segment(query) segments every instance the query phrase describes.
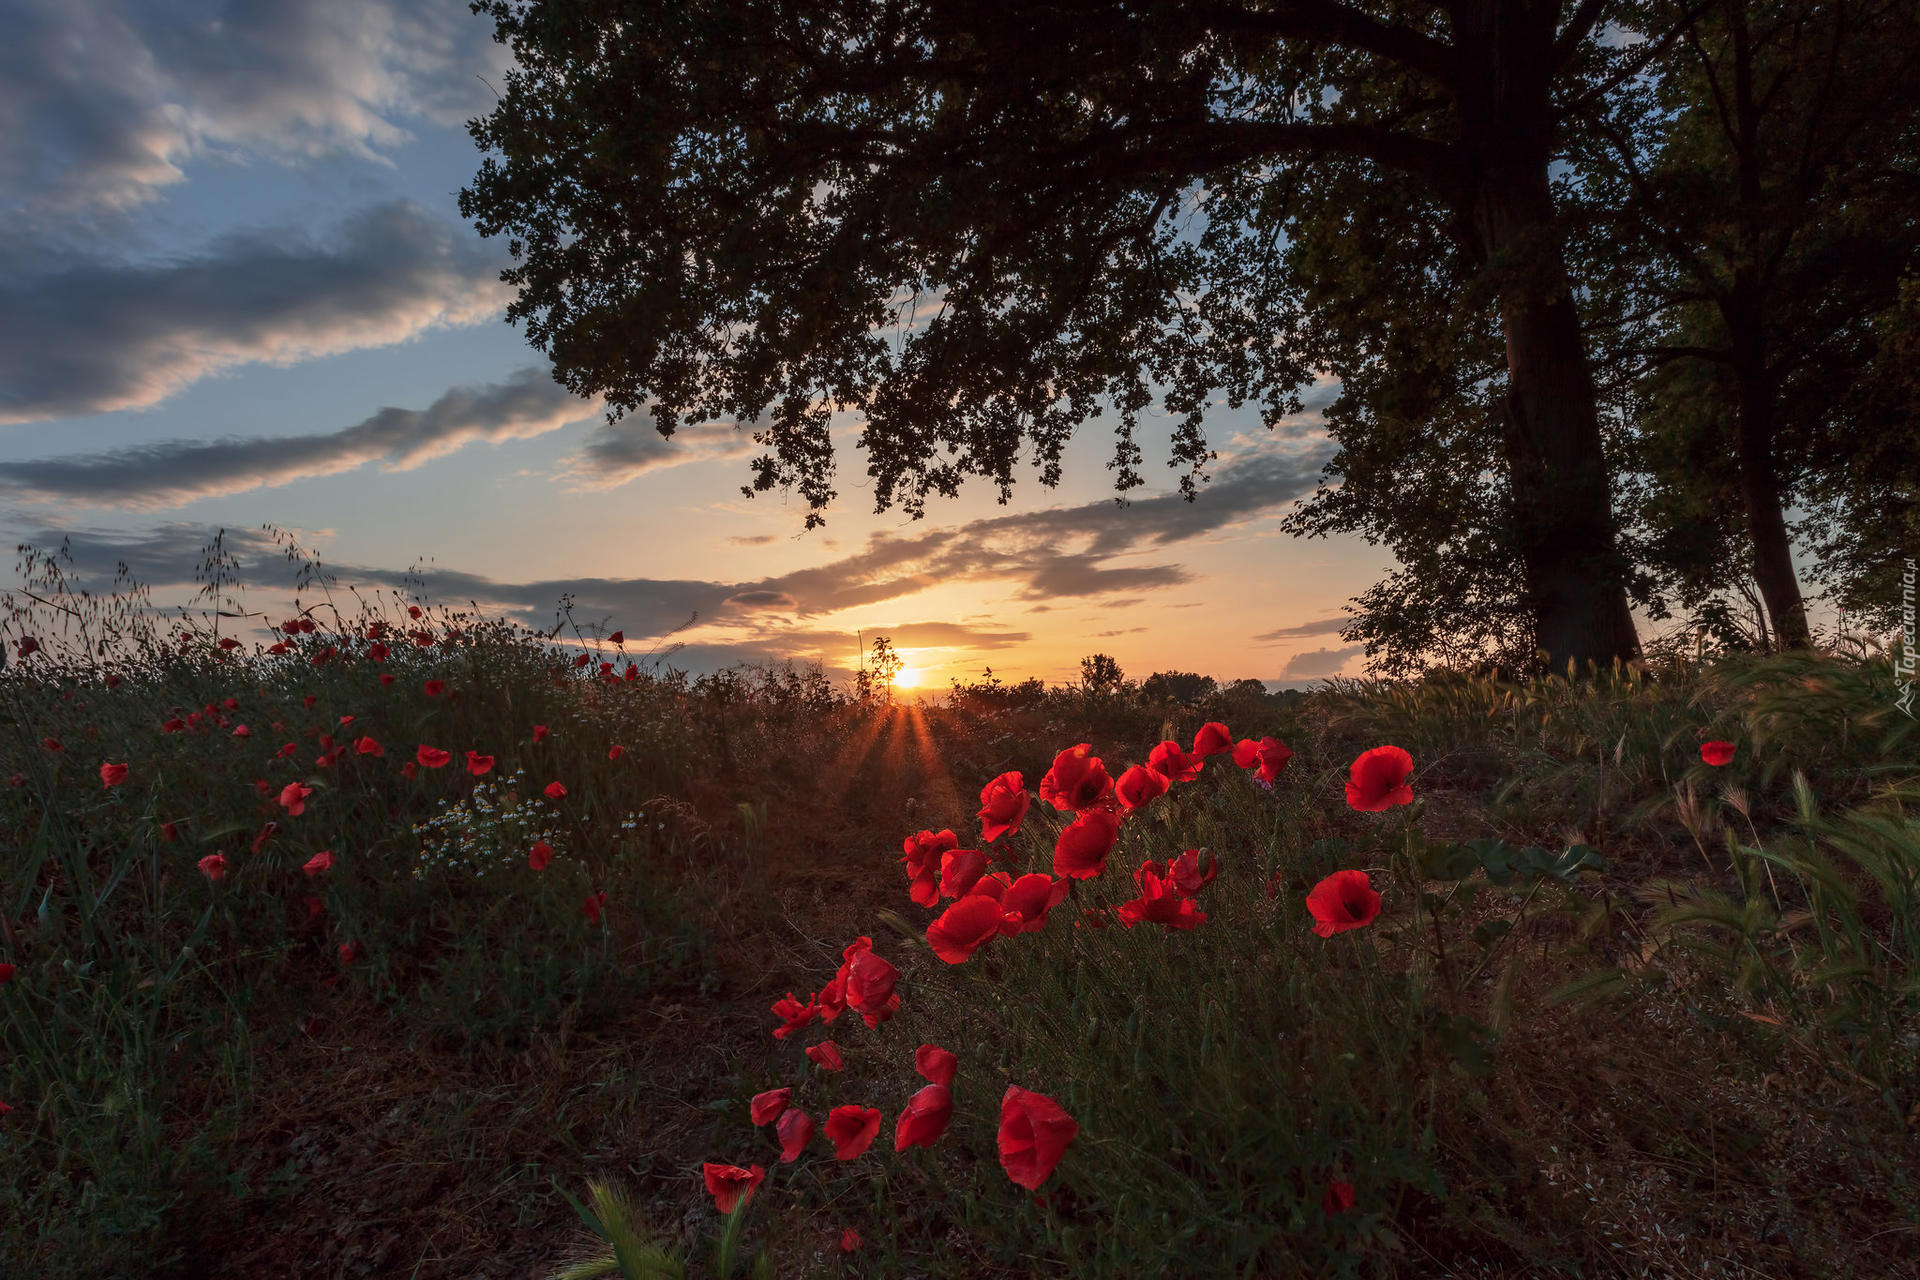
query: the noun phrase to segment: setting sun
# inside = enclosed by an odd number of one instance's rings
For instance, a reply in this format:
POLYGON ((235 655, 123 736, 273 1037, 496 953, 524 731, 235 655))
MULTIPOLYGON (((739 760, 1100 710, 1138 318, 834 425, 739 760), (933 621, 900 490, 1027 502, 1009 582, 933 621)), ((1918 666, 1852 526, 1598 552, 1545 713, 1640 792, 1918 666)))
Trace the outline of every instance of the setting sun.
POLYGON ((894 687, 903 689, 917 687, 922 680, 922 673, 917 669, 910 667, 903 667, 894 677, 892 681, 894 687))

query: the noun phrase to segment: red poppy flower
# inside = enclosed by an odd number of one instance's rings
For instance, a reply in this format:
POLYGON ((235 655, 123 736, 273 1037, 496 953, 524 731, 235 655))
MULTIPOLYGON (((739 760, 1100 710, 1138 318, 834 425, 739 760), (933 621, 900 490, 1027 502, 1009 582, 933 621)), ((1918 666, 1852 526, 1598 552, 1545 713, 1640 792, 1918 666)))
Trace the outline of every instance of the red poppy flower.
POLYGON ((325 906, 324 902, 321 898, 314 896, 303 896, 302 901, 307 909, 309 922, 317 919, 324 914, 325 906))
POLYGON ((178 842, 180 837, 177 826, 174 822, 169 821, 162 824, 160 830, 163 841, 170 843, 178 842))
POLYGON ((982 805, 978 815, 981 821, 983 842, 991 843, 1004 834, 1018 831, 1033 797, 1024 789, 1021 771, 1008 771, 989 782, 980 793, 982 805))
POLYGON ((1162 872, 1157 862, 1148 861, 1139 868, 1135 877, 1142 894, 1137 899, 1120 905, 1115 911, 1123 923, 1130 928, 1139 923, 1155 923, 1179 930, 1190 930, 1206 920, 1206 915, 1196 909, 1191 899, 1181 893, 1172 878, 1162 872))
POLYGON ((818 1008, 812 1001, 802 1004, 789 992, 784 998, 775 1002, 771 1008, 774 1013, 783 1020, 783 1025, 772 1032, 775 1039, 785 1039, 812 1023, 818 1014, 818 1008))
POLYGON ((116 764, 110 763, 102 763, 99 773, 104 787, 111 787, 123 784, 128 775, 129 765, 125 763, 116 764))
POLYGON ((723 1214, 731 1214, 739 1204, 751 1198, 753 1191, 764 1181, 765 1173, 763 1167, 756 1165, 747 1170, 736 1166, 711 1163, 703 1163, 703 1173, 706 1189, 713 1195, 717 1210, 723 1214))
POLYGON ((814 1136, 815 1126, 809 1115, 797 1109, 789 1108, 780 1117, 776 1125, 776 1135, 781 1145, 782 1151, 780 1162, 788 1164, 797 1158, 814 1136))
POLYGON ((1033 932, 1043 927, 1048 912, 1066 897, 1071 881, 1036 872, 1023 875, 1006 888, 999 900, 1002 916, 1001 933, 1006 934, 1033 932))
POLYGON ((402 776, 410 781, 414 779, 416 775, 416 764, 412 761, 407 761, 402 765, 401 770, 402 776))
POLYGON ((568 793, 566 788, 560 781, 555 781, 548 784, 544 789, 544 793, 548 798, 556 800, 565 798, 568 793))
POLYGON ((964 896, 987 871, 987 856, 979 850, 957 849, 944 852, 941 861, 940 897, 957 898, 964 896))
POLYGON ((385 756, 384 746, 369 736, 362 736, 355 743, 356 753, 365 755, 369 754, 378 757, 385 756))
POLYGON ((832 1023, 846 1007, 845 991, 846 977, 846 967, 844 963, 833 979, 815 994, 813 1001, 821 1023, 832 1023))
POLYGON ((304 812, 307 798, 312 795, 312 789, 297 783, 288 783, 279 792, 278 803, 292 816, 301 816, 304 812))
POLYGON ((377 662, 385 661, 390 655, 390 649, 385 643, 377 642, 370 645, 368 651, 368 656, 370 660, 377 662))
POLYGON ((186 723, 177 716, 164 722, 161 727, 163 732, 172 733, 183 731, 186 727, 186 723))
POLYGON ((350 965, 365 957, 365 947, 360 941, 356 940, 342 945, 337 949, 340 960, 343 964, 350 965))
POLYGON ((1001 1164, 1012 1181, 1030 1191, 1035 1191, 1053 1171, 1078 1132, 1078 1124, 1052 1099, 1016 1086, 1009 1086, 1003 1100, 998 1137, 1001 1164))
POLYGON ((422 744, 417 747, 416 756, 417 763, 424 767, 438 769, 448 764, 452 758, 451 752, 422 744))
POLYGON ((239 641, 229 637, 225 637, 219 640, 219 647, 223 650, 230 651, 239 647, 239 641))
POLYGON ((17 657, 23 660, 38 651, 41 647, 37 639, 30 637, 24 637, 17 643, 17 657))
POLYGON ((612 679, 613 664, 608 661, 604 661, 599 664, 599 676, 603 679, 612 679))
POLYGON ((894 997, 894 989, 899 976, 897 968, 870 950, 861 950, 847 960, 844 988, 847 1005, 858 1012, 883 1017, 889 1003, 894 997))
POLYGON ((1330 1216, 1350 1211, 1354 1208, 1357 1201, 1355 1188, 1349 1183, 1337 1179, 1329 1181, 1323 1195, 1322 1206, 1324 1212, 1330 1216))
POLYGON ((1412 793, 1407 781, 1413 767, 1410 755, 1397 746, 1382 746, 1365 751, 1352 763, 1346 794, 1350 806, 1358 811, 1377 812, 1412 801, 1412 793))
POLYGON ((366 640, 374 641, 378 640, 386 633, 386 625, 384 621, 374 620, 368 624, 365 633, 366 640))
POLYGON ((838 1071, 844 1069, 844 1060, 835 1042, 830 1040, 805 1048, 805 1055, 823 1069, 829 1071, 838 1071))
POLYGON ((278 830, 278 824, 274 821, 269 821, 264 824, 251 843, 251 850, 255 855, 259 854, 265 844, 278 830))
POLYGON ((1164 740, 1151 750, 1146 763, 1148 768, 1159 773, 1171 783, 1192 781, 1199 777, 1204 767, 1204 758, 1187 753, 1177 741, 1164 740))
POLYGON ((846 1161, 856 1158, 868 1149, 880 1129, 882 1115, 878 1109, 861 1107, 856 1105, 843 1105, 832 1109, 821 1131, 834 1145, 836 1159, 846 1161))
POLYGON ((998 902, 984 894, 971 894, 956 901, 939 917, 929 925, 926 935, 929 945, 942 960, 950 964, 963 963, 978 948, 999 935, 1002 924, 1002 911, 998 902))
POLYGON ((1243 769, 1258 764, 1257 778, 1264 782, 1272 782, 1286 766, 1293 753, 1278 739, 1268 736, 1256 742, 1250 739, 1241 741, 1234 746, 1232 758, 1235 764, 1243 769))
POLYGON ((1061 834, 1056 844, 1053 867, 1056 876, 1087 880, 1100 874, 1119 834, 1119 818, 1105 809, 1089 809, 1082 812, 1061 834))
POLYGON ((619 760, 625 753, 625 748, 617 744, 609 747, 607 758, 610 760, 619 760))
POLYGON ((1364 871, 1348 869, 1335 872, 1318 883, 1308 895, 1306 903, 1316 922, 1314 932, 1324 938, 1346 930, 1362 927, 1372 922, 1380 912, 1381 900, 1379 893, 1371 888, 1369 878, 1364 871))
POLYGON ((201 858, 198 863, 199 868, 210 881, 217 882, 225 876, 227 869, 227 863, 223 855, 216 853, 201 858))
POLYGON ((245 738, 250 736, 250 728, 244 724, 240 724, 233 729, 232 736, 245 738))
POLYGON ((623 679, 629 682, 637 681, 639 677, 639 670, 636 664, 629 663, 624 672, 623 679))
POLYGON ((957 1057, 952 1052, 931 1044, 921 1044, 914 1055, 916 1072, 931 1083, 950 1087, 957 1068, 957 1057))
POLYGON ((277 655, 283 655, 290 652, 290 647, 286 642, 282 641, 269 646, 268 652, 277 655))
POLYGON ((279 757, 290 757, 298 752, 298 748, 297 743, 289 742, 284 744, 275 754, 279 757))
POLYGON ((903 1151, 909 1146, 931 1147, 946 1129, 952 1116, 953 1104, 949 1089, 940 1083, 930 1083, 914 1094, 896 1122, 895 1151, 903 1151))
POLYGON ((533 729, 533 742, 538 743, 544 741, 549 735, 549 728, 545 725, 535 725, 533 729))
POLYGON ((490 771, 495 765, 495 757, 488 755, 481 755, 469 749, 466 753, 467 769, 473 776, 481 776, 490 771))
POLYGON ((50 752, 60 752, 64 750, 62 743, 58 739, 51 737, 45 737, 42 744, 44 749, 50 752))
POLYGON ((414 630, 407 633, 415 644, 419 648, 431 647, 434 643, 434 637, 430 632, 423 630, 414 630))
POLYGON ((1122 809, 1128 811, 1136 810, 1167 792, 1169 785, 1167 778, 1151 768, 1137 765, 1126 769, 1115 783, 1114 794, 1122 809))
POLYGON ((535 843, 531 848, 529 854, 529 866, 536 871, 543 871, 550 864, 554 851, 548 843, 543 840, 535 843))
POLYGON ((1734 743, 1716 740, 1703 743, 1700 749, 1701 759, 1707 764, 1718 767, 1729 764, 1734 757, 1736 749, 1734 743))
POLYGON ((844 1253, 851 1253, 856 1251, 861 1247, 862 1239, 856 1230, 850 1227, 843 1230, 839 1244, 840 1251, 844 1253))
POLYGON ((316 666, 324 665, 337 655, 337 650, 335 646, 329 645, 313 654, 310 660, 311 664, 316 666))
POLYGON ((589 655, 582 653, 576 657, 572 665, 577 669, 586 667, 591 660, 589 655))
POLYGON ((1204 874, 1199 870, 1199 850, 1186 850, 1171 863, 1166 874, 1178 891, 1185 896, 1192 897, 1214 879, 1219 869, 1218 856, 1209 856, 1208 868, 1204 874))
POLYGON ((588 896, 584 901, 581 908, 581 913, 591 924, 600 925, 602 918, 602 914, 608 895, 605 890, 588 896))
POLYGON ((1192 754, 1203 758, 1211 755, 1229 752, 1233 749, 1233 739, 1226 725, 1218 722, 1208 722, 1200 727, 1195 736, 1192 754))
POLYGON ((388 686, 395 682, 396 678, 392 673, 384 672, 380 674, 379 681, 383 687, 388 686))
POLYGON ((14 979, 16 972, 16 967, 10 963, 0 963, 0 985, 10 982, 14 979))
POLYGON ((437 697, 446 690, 444 682, 438 679, 430 679, 424 682, 423 689, 426 695, 430 697, 437 697))
POLYGON ((323 850, 318 852, 303 865, 303 872, 309 877, 313 877, 330 870, 333 864, 333 856, 329 850, 323 850))
POLYGON ((317 695, 308 694, 302 697, 303 706, 307 709, 311 709, 317 701, 317 695))
POLYGON ((924 830, 906 838, 903 844, 905 855, 900 861, 906 864, 911 880, 911 898, 917 905, 933 906, 940 898, 938 875, 943 853, 959 848, 957 836, 950 830, 935 832, 924 830))
POLYGON ((792 1094, 792 1087, 783 1087, 763 1092, 751 1098, 750 1113, 752 1123, 757 1126, 774 1122, 787 1110, 792 1094))
POLYGON ((608 641, 616 645, 623 645, 624 635, 623 630, 616 630, 608 636, 608 641))
POLYGON ((1080 811, 1100 803, 1112 790, 1112 781, 1099 758, 1092 755, 1090 744, 1082 743, 1058 752, 1039 788, 1040 798, 1058 809, 1080 811))
POLYGON ((417 606, 408 606, 408 614, 411 619, 418 620, 422 615, 421 609, 417 606))

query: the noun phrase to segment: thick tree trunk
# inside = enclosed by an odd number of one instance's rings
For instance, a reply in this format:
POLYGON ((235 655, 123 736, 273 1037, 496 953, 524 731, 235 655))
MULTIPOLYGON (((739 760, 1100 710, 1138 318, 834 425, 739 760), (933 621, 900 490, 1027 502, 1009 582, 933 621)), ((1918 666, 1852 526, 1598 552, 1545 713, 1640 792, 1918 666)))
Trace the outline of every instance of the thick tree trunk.
POLYGON ((1510 481, 1514 527, 1529 600, 1548 671, 1562 676, 1637 658, 1641 652, 1626 593, 1594 387, 1571 293, 1561 234, 1555 226, 1548 167, 1553 151, 1555 39, 1562 6, 1559 0, 1454 0, 1449 4, 1460 58, 1461 150, 1468 160, 1456 196, 1468 250, 1494 276, 1509 356, 1504 445, 1510 481))
POLYGON ((1486 261, 1496 270, 1515 272, 1512 283, 1502 289, 1501 314, 1507 340, 1508 372, 1504 441, 1512 494, 1514 526, 1547 670, 1555 674, 1584 673, 1590 663, 1602 668, 1638 657, 1640 648, 1624 585, 1624 565, 1617 548, 1609 479, 1593 386, 1552 213, 1545 155, 1533 164, 1497 164, 1482 178, 1470 219, 1486 261))
POLYGON ((1774 388, 1768 372, 1764 343, 1754 318, 1729 316, 1736 397, 1736 437, 1743 496, 1754 556, 1754 575, 1780 648, 1808 648, 1811 637, 1802 596, 1793 565, 1773 447, 1774 388))

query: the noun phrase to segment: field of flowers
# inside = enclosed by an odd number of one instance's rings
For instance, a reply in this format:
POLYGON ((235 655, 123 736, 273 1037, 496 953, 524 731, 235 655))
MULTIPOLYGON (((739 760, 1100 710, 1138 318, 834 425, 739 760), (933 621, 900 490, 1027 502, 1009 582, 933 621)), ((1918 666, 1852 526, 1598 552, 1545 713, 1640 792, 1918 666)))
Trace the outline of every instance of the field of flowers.
POLYGON ((0 1274, 46 1276, 1909 1276, 1920 1266, 1920 763, 1886 655, 1733 657, 1575 682, 1438 677, 1417 685, 1350 682, 1291 699, 1240 685, 1185 703, 1121 687, 962 686, 935 707, 855 697, 794 669, 679 676, 604 626, 534 633, 388 594, 337 607, 325 582, 262 643, 221 634, 242 602, 215 579, 201 609, 158 620, 135 590, 83 598, 42 558, 0 616, 0 1161, 0 1274))

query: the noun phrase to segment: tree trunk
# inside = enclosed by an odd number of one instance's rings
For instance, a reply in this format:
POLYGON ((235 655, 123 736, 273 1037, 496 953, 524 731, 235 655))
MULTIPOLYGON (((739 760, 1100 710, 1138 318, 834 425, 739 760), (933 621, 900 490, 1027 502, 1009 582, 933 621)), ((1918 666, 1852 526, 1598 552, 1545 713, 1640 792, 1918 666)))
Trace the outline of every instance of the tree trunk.
POLYGON ((1773 450, 1773 389, 1758 324, 1751 316, 1729 316, 1735 396, 1737 453, 1744 501, 1754 556, 1754 575, 1780 648, 1808 648, 1812 639, 1792 559, 1773 450))
POLYGON ((1625 588, 1625 564, 1619 552, 1594 387, 1572 298, 1561 233, 1555 226, 1548 165, 1553 152, 1555 40, 1562 4, 1557 0, 1456 0, 1449 5, 1462 64, 1458 86, 1465 168, 1455 197, 1468 253, 1494 278, 1507 345, 1508 367, 1504 446, 1511 488, 1513 526, 1524 573, 1523 589, 1537 623, 1537 638, 1549 671, 1562 676, 1639 657, 1640 647, 1625 588))
POLYGON ((1603 450, 1594 390, 1552 213, 1545 155, 1534 164, 1496 164, 1479 182, 1470 219, 1486 264, 1517 273, 1502 289, 1500 309, 1507 342, 1508 370, 1504 443, 1512 496, 1514 527, 1525 575, 1524 588, 1537 621, 1539 645, 1550 673, 1585 673, 1590 662, 1602 669, 1640 656, 1639 642, 1624 586, 1624 565, 1617 549, 1608 470, 1603 450))

